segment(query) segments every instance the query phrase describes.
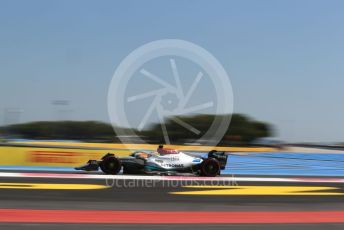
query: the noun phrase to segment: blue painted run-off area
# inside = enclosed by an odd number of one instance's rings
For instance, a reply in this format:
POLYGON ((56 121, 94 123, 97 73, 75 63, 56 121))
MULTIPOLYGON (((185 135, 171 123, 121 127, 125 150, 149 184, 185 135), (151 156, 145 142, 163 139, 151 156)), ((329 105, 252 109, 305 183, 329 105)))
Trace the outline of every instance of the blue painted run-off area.
POLYGON ((302 153, 249 153, 246 155, 231 155, 229 156, 226 168, 222 173, 225 174, 234 174, 257 175, 280 175, 297 176, 301 175, 306 176, 344 176, 344 154, 302 153))
MULTIPOLYGON (((222 174, 261 175, 277 175, 300 176, 344 176, 344 154, 332 154, 300 153, 246 153, 242 155, 231 154, 228 159, 226 169, 222 171, 222 174)), ((0 170, 22 171, 22 170, 45 171, 56 171, 75 172, 73 168, 61 167, 34 167, 26 166, 28 167, 14 166, 0 166, 0 170)))

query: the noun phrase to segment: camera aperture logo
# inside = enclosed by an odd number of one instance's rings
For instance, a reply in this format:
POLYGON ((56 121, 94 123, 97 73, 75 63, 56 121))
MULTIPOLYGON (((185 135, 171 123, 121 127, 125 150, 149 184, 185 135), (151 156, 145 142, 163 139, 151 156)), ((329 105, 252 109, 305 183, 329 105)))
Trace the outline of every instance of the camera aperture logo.
POLYGON ((187 41, 175 39, 168 39, 150 42, 138 48, 129 54, 120 64, 115 72, 110 85, 108 95, 108 109, 110 120, 118 138, 125 144, 129 137, 135 137, 136 142, 145 143, 144 139, 134 131, 143 131, 152 124, 159 123, 161 132, 166 145, 171 143, 169 134, 173 132, 166 124, 166 119, 183 128, 196 142, 211 146, 218 144, 228 129, 233 111, 233 97, 232 88, 228 74, 218 60, 210 53, 202 47, 187 41), (216 115, 212 123, 206 130, 201 130, 183 119, 183 117, 195 114, 211 114, 216 115))

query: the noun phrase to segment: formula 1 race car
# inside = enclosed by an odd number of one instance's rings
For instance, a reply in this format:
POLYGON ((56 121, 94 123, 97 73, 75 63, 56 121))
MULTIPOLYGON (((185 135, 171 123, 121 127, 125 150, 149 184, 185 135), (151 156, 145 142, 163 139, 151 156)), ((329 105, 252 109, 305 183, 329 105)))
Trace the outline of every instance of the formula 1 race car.
POLYGON ((176 150, 163 148, 163 146, 159 146, 156 152, 139 151, 133 152, 129 157, 117 157, 113 154, 109 153, 103 156, 101 160, 89 160, 86 165, 75 168, 76 170, 91 171, 98 171, 100 169, 107 174, 118 174, 122 169, 124 174, 147 174, 170 175, 177 175, 183 173, 190 173, 194 175, 213 177, 220 175, 220 170, 225 168, 228 156, 224 152, 220 152, 213 150, 208 153, 206 157, 201 157, 198 155, 180 152, 176 150))

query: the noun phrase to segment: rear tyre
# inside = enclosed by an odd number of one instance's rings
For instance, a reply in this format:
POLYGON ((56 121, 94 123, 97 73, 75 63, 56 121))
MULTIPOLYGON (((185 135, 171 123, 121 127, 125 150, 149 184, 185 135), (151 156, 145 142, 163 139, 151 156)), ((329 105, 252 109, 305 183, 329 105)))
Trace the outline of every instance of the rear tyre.
POLYGON ((220 174, 220 165, 218 161, 216 159, 212 158, 207 158, 201 163, 200 168, 201 176, 210 177, 214 177, 220 174))
POLYGON ((111 157, 106 157, 101 161, 100 166, 101 170, 106 174, 112 174, 114 175, 119 173, 122 167, 121 161, 117 158, 113 156, 109 156, 111 157))

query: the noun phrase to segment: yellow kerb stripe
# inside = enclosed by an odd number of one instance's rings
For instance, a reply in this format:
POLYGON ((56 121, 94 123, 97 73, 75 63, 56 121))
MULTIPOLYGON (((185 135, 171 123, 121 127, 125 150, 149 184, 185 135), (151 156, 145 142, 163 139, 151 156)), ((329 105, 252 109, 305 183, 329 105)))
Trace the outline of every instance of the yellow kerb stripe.
POLYGON ((0 183, 0 189, 34 189, 55 190, 82 190, 101 189, 105 189, 109 187, 104 185, 90 184, 55 184, 35 183, 0 183))
POLYGON ((182 195, 343 195, 344 193, 340 191, 335 187, 325 187, 303 186, 244 186, 186 186, 185 188, 197 189, 198 190, 188 191, 172 192, 169 194, 182 195))

